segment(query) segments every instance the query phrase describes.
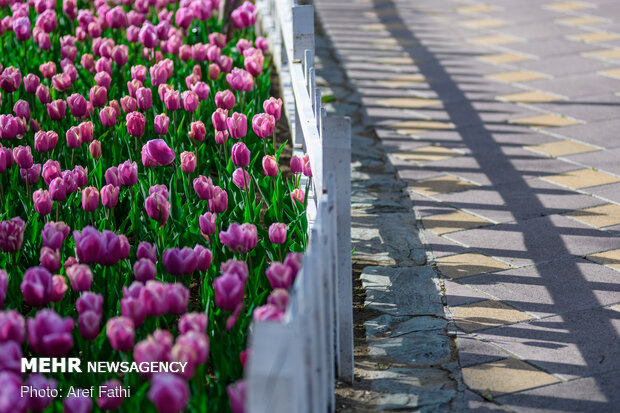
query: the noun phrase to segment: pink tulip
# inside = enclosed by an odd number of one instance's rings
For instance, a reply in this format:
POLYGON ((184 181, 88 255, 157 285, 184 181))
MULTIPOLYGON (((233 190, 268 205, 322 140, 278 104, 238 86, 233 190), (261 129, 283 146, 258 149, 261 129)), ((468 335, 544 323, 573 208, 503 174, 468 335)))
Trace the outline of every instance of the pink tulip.
POLYGON ((106 106, 101 110, 99 114, 101 122, 104 127, 108 127, 111 128, 115 126, 117 121, 115 109, 110 106, 106 106))
POLYGON ((152 101, 152 93, 150 88, 143 87, 136 90, 136 94, 137 106, 140 111, 145 111, 151 108, 153 104, 152 101))
POLYGON ((282 244, 286 242, 287 234, 287 225, 283 223, 272 223, 269 228, 268 233, 270 241, 275 244, 282 244))
POLYGON ((211 212, 218 213, 222 213, 227 210, 228 202, 228 197, 227 192, 218 186, 216 186, 213 191, 213 195, 211 199, 209 199, 209 208, 211 212))
POLYGON ((216 305, 223 310, 232 312, 243 302, 245 283, 235 275, 228 273, 226 273, 214 279, 213 286, 215 293, 215 297, 216 305))
POLYGON ((207 314, 203 312, 196 312, 192 313, 187 313, 182 316, 179 321, 178 326, 180 333, 184 334, 190 331, 192 331, 204 334, 206 332, 208 321, 207 314))
POLYGON ((120 103, 122 108, 124 112, 129 113, 133 112, 137 110, 137 102, 135 98, 130 96, 124 96, 120 99, 120 103))
POLYGON ((138 180, 138 170, 137 163, 128 160, 118 166, 118 171, 119 181, 121 185, 126 186, 132 186, 136 184, 138 180))
POLYGON ((40 266, 30 268, 24 273, 20 288, 27 304, 34 307, 42 307, 47 305, 51 301, 52 283, 52 274, 44 267, 40 266))
POLYGON ((196 193, 201 200, 209 200, 213 198, 215 187, 212 182, 211 178, 200 175, 193 180, 193 187, 196 193))
POLYGON ((302 167, 302 172, 305 176, 310 177, 312 177, 311 165, 310 163, 309 154, 306 153, 301 159, 302 167))
POLYGON ((95 140, 90 143, 89 147, 89 151, 93 159, 97 159, 101 158, 102 154, 101 142, 97 140, 95 140))
POLYGON ((195 112, 199 105, 200 101, 197 94, 190 90, 188 91, 184 91, 181 95, 181 104, 184 110, 191 113, 195 112))
POLYGON ((134 344, 134 338, 135 334, 133 321, 129 318, 121 316, 119 317, 115 317, 108 320, 107 325, 106 334, 110 342, 110 345, 115 349, 124 352, 131 350, 134 344))
POLYGON ((147 72, 147 68, 143 65, 136 65, 131 67, 131 76, 132 80, 135 79, 139 80, 140 82, 144 82, 146 79, 147 72))
POLYGON ((111 84, 111 76, 106 72, 103 71, 101 72, 96 73, 95 77, 95 81, 97 85, 103 88, 108 89, 110 88, 111 84))
POLYGON ((161 192, 156 192, 148 196, 145 201, 145 207, 148 217, 159 222, 161 227, 163 227, 167 221, 169 216, 170 209, 170 205, 166 197, 165 198, 161 192))
POLYGON ((277 176, 279 172, 279 168, 276 160, 274 156, 270 155, 265 155, 262 160, 262 164, 263 170, 266 176, 273 177, 277 176))
POLYGON ((45 224, 45 225, 41 233, 43 247, 49 247, 54 250, 58 250, 62 248, 62 244, 68 235, 70 231, 69 227, 62 222, 49 222, 45 224))
POLYGON ((48 115, 52 121, 59 121, 65 118, 66 112, 66 101, 59 99, 46 104, 46 106, 48 115))
POLYGON ((214 81, 218 79, 220 75, 221 71, 220 66, 214 63, 210 63, 208 69, 208 73, 209 79, 214 80, 214 81))
MULTIPOLYGON (((49 104, 51 101, 51 95, 50 91, 48 87, 42 84, 37 87, 37 88, 35 93, 38 100, 43 104, 49 104)), ((52 119, 55 120, 60 120, 58 119, 52 119)), ((48 110, 48 115, 49 113, 49 108, 48 110)))
POLYGON ((227 124, 229 133, 231 138, 236 139, 240 139, 246 136, 247 132, 247 118, 245 114, 235 112, 232 116, 227 119, 227 124))
POLYGON ((129 56, 129 50, 127 46, 128 45, 118 45, 113 48, 111 57, 114 62, 115 62, 117 66, 121 67, 127 64, 129 56))
POLYGON ((266 113, 272 115, 276 121, 280 119, 281 115, 282 101, 279 97, 278 99, 272 97, 263 102, 263 108, 266 113))
POLYGON ((76 118, 81 118, 86 114, 87 110, 87 103, 85 98, 78 93, 74 93, 67 98, 67 102, 72 115, 76 118))
POLYGON ((110 208, 114 208, 118 203, 119 192, 120 188, 109 184, 102 187, 101 192, 101 197, 102 203, 105 207, 110 208))
POLYGON ((153 402, 159 413, 179 413, 185 410, 188 406, 190 395, 189 387, 186 381, 182 378, 176 375, 169 373, 158 373, 153 376, 150 389, 148 393, 148 398, 153 402))
POLYGON ((38 67, 41 73, 44 78, 51 79, 57 72, 56 64, 55 63, 50 61, 42 64, 38 67))
POLYGON ((91 87, 90 92, 90 103, 95 107, 103 107, 107 101, 107 89, 103 87, 95 85, 95 86, 91 87))
POLYGON ((166 249, 164 252, 162 259, 164 266, 169 273, 173 275, 190 275, 196 270, 197 262, 197 258, 194 252, 191 248, 185 247, 181 249, 176 248, 166 249))
POLYGON ((274 289, 268 298, 268 304, 274 305, 276 307, 283 313, 286 311, 290 298, 288 291, 284 289, 274 289))
POLYGON ((26 169, 24 168, 20 168, 20 175, 23 181, 28 183, 30 185, 37 183, 40 177, 41 171, 41 164, 35 164, 30 168, 26 169))
POLYGON ((150 280, 145 283, 145 287, 140 290, 140 298, 145 308, 147 316, 159 316, 164 314, 168 311, 168 306, 165 300, 165 286, 162 282, 155 280, 150 280))
POLYGON ((48 191, 41 189, 37 189, 33 194, 33 201, 35 210, 39 215, 44 216, 50 214, 52 209, 53 203, 48 191))
POLYGON ((257 48, 264 52, 267 51, 268 47, 268 40, 264 37, 260 36, 256 38, 255 43, 257 48))
POLYGON ((50 295, 51 302, 59 302, 63 299, 66 292, 68 288, 65 277, 61 275, 54 275, 52 278, 52 291, 50 295))
POLYGON ((63 201, 66 197, 66 189, 64 181, 61 177, 57 177, 52 180, 49 187, 49 194, 52 200, 58 202, 63 201))
POLYGON ((144 283, 149 280, 154 280, 156 277, 156 270, 155 263, 149 259, 143 258, 136 261, 133 266, 134 276, 136 280, 144 283))
POLYGON ((129 134, 136 137, 140 137, 144 135, 145 125, 145 118, 143 114, 139 112, 132 112, 127 114, 126 119, 127 126, 127 130, 129 134))
POLYGON ((174 90, 170 90, 165 96, 164 101, 165 106, 167 110, 171 111, 175 111, 179 109, 181 106, 180 94, 178 91, 174 90))
POLYGON ((233 164, 238 167, 245 168, 249 166, 250 160, 251 155, 249 150, 246 145, 242 142, 238 142, 233 145, 231 152, 231 156, 233 164))
POLYGON ((251 74, 244 70, 239 68, 234 68, 231 73, 227 74, 226 78, 231 89, 238 91, 243 91, 248 92, 252 90, 254 80, 251 74))
POLYGON ((187 312, 188 303, 190 294, 188 289, 183 284, 179 283, 175 283, 171 284, 165 284, 165 291, 164 291, 166 303, 168 308, 167 313, 175 315, 179 315, 183 314, 187 312))
POLYGON ((30 146, 18 146, 13 149, 13 154, 15 162, 20 168, 29 168, 34 164, 30 146))
POLYGON ((216 222, 217 216, 215 213, 207 212, 199 217, 199 224, 202 235, 213 235, 216 231, 216 222))
POLYGON ((226 391, 229 398, 232 413, 244 413, 245 411, 246 395, 247 391, 246 382, 243 380, 239 380, 232 384, 227 386, 226 391))
POLYGON ((301 158, 295 155, 294 154, 291 158, 290 163, 290 167, 291 173, 296 174, 302 173, 302 163, 301 158))
POLYGON ((225 90, 223 91, 218 91, 215 96, 215 102, 218 108, 228 110, 232 110, 235 104, 235 97, 233 93, 229 90, 225 90))
POLYGON ((254 116, 252 120, 252 127, 254 132, 259 138, 264 139, 269 136, 273 135, 274 130, 275 126, 275 118, 271 115, 265 113, 261 113, 254 116))
POLYGON ((196 94, 200 101, 204 101, 208 99, 210 93, 210 89, 208 85, 204 82, 200 81, 197 81, 191 88, 192 91, 196 94))
POLYGON ((70 267, 66 270, 72 289, 76 291, 81 292, 86 291, 90 289, 93 281, 93 275, 91 269, 87 265, 81 264, 77 264, 70 267))
POLYGON ((250 182, 250 178, 248 172, 242 168, 238 168, 233 172, 232 176, 232 180, 235 185, 242 190, 247 190, 249 187, 250 182))
POLYGON ((227 110, 219 108, 214 112, 212 114, 212 123, 214 127, 217 131, 223 131, 227 129, 227 116, 228 118, 227 110))
POLYGON ((20 99, 14 104, 13 109, 14 112, 16 116, 28 120, 30 119, 30 109, 29 104, 27 101, 20 99))
POLYGON ((98 208, 99 200, 99 191, 94 187, 87 187, 82 190, 82 207, 85 211, 90 212, 94 211, 98 208))
POLYGON ((171 164, 175 158, 175 152, 168 146, 164 140, 160 139, 153 139, 146 143, 143 148, 143 162, 144 166, 165 166, 171 164))
POLYGON ((305 195, 304 190, 297 188, 291 192, 291 198, 295 204, 295 201, 299 202, 303 207, 305 200, 305 195))
POLYGON ((150 244, 146 242, 141 242, 138 246, 136 255, 138 259, 145 258, 150 260, 155 263, 157 262, 157 249, 156 244, 150 244))
POLYGON ((190 129, 189 136, 196 141, 200 143, 204 141, 206 134, 206 128, 203 122, 201 121, 195 121, 190 124, 190 129))
POLYGON ((276 322, 280 322, 284 319, 284 314, 278 307, 273 304, 267 304, 255 308, 253 314, 253 320, 256 322, 263 321, 276 322))
POLYGON ((212 254, 210 250, 199 244, 194 247, 194 253, 196 257, 197 261, 197 270, 203 272, 208 270, 211 265, 212 261, 212 254))
POLYGON ((155 116, 154 121, 154 130, 156 134, 160 135, 164 135, 168 133, 169 127, 169 118, 166 114, 162 113, 155 116))

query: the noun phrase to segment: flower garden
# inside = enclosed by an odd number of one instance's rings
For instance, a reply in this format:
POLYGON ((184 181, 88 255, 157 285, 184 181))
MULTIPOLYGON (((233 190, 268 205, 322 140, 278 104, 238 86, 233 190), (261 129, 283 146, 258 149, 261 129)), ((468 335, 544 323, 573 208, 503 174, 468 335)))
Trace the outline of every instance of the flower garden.
POLYGON ((243 412, 245 396, 244 369, 251 352, 246 343, 252 320, 282 320, 289 299, 288 292, 301 266, 301 254, 307 242, 306 187, 300 184, 302 175, 311 176, 308 158, 292 156, 283 171, 282 155, 287 143, 276 139, 275 126, 282 113, 282 101, 270 96, 270 69, 266 38, 255 35, 256 8, 248 1, 230 10, 218 0, 95 0, 37 0, 27 2, 0 0, 2 11, 0 26, 0 269, 0 412, 47 411, 85 412, 101 410, 179 412, 243 412), (185 362, 183 372, 22 373, 21 357, 75 357, 83 361, 152 362, 185 362), (70 388, 88 389, 94 386, 118 391, 104 394, 66 394, 70 388), (36 390, 22 397, 22 385, 36 390), (117 397, 124 389, 132 389, 129 397, 117 397), (61 391, 59 397, 50 396, 52 389, 61 391))

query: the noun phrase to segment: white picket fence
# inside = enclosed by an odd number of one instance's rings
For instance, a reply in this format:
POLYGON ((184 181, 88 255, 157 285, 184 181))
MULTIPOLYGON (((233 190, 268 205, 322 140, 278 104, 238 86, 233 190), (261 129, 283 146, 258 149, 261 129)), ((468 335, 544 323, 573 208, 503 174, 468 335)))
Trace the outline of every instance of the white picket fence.
POLYGON ((310 239, 301 270, 292 289, 290 304, 284 321, 280 323, 262 322, 253 324, 250 342, 252 353, 246 375, 248 390, 246 411, 252 413, 316 413, 333 412, 335 408, 334 389, 335 378, 350 382, 353 377, 353 348, 350 210, 350 185, 351 127, 349 118, 327 116, 321 104, 321 93, 315 83, 314 56, 314 10, 312 5, 297 5, 295 0, 257 0, 262 30, 268 38, 276 67, 280 76, 280 83, 285 109, 297 154, 309 153, 313 176, 310 180, 307 214, 309 219, 310 239))

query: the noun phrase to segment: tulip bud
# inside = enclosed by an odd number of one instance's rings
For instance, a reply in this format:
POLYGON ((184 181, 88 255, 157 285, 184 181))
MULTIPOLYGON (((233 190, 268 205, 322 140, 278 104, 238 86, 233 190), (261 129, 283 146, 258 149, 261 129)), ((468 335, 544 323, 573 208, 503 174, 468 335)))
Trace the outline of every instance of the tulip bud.
POLYGON ((249 166, 250 160, 251 155, 249 150, 246 145, 242 142, 238 142, 233 145, 231 152, 231 156, 233 164, 238 167, 245 168, 249 166))
POLYGON ((203 122, 201 121, 195 121, 190 124, 190 131, 189 136, 196 141, 200 143, 205 139, 206 133, 206 128, 203 122))
POLYGON ((107 329, 106 334, 113 348, 120 351, 128 351, 132 349, 134 345, 134 338, 135 334, 133 321, 126 317, 121 316, 109 319, 107 323, 107 329))
POLYGON ((94 187, 87 187, 82 190, 82 208, 86 211, 90 212, 94 211, 98 208, 99 200, 99 191, 94 187))
POLYGON ((37 189, 33 194, 33 201, 35 210, 39 215, 44 216, 50 214, 52 209, 53 203, 48 191, 41 189, 37 189))
POLYGON ((148 396, 149 400, 151 400, 159 412, 164 412, 175 413, 184 411, 188 406, 190 395, 189 387, 186 381, 182 378, 174 374, 168 373, 158 373, 153 376, 148 396))
POLYGON ((296 174, 302 173, 302 163, 301 158, 295 155, 294 154, 291 158, 290 163, 290 167, 291 173, 296 174))
POLYGON ((165 114, 159 114, 155 116, 154 121, 154 130, 156 134, 160 135, 164 135, 168 133, 169 127, 169 117, 165 114))
POLYGON ((282 244, 286 242, 287 234, 287 225, 283 223, 274 223, 270 225, 268 232, 270 241, 275 244, 282 244))
POLYGON ((100 158, 101 158, 102 154, 101 142, 97 140, 93 140, 90 144, 89 147, 89 151, 91 155, 92 158, 96 160, 100 158))
POLYGON ((211 235, 215 233, 216 229, 216 224, 217 214, 211 212, 207 212, 199 217, 199 224, 202 235, 211 235))
POLYGON ((90 289, 92 284, 93 279, 93 275, 91 269, 87 265, 81 264, 77 264, 70 267, 66 270, 72 289, 79 292, 86 291, 90 289))
POLYGON ((191 152, 183 152, 180 157, 181 159, 181 167, 182 171, 188 174, 190 174, 194 172, 196 168, 197 164, 196 156, 191 152))
POLYGON ((266 176, 273 177, 277 176, 279 172, 279 169, 275 157, 270 155, 265 155, 263 158, 262 162, 263 170, 266 176))
POLYGON ((114 208, 118 204, 118 200, 120 189, 119 187, 109 184, 102 187, 101 192, 101 197, 102 203, 105 207, 110 208, 114 208))
POLYGON ((127 130, 129 134, 136 137, 140 137, 144 135, 145 125, 145 118, 143 114, 139 112, 132 112, 127 114, 126 118, 127 130))
POLYGON ((106 106, 100 111, 99 115, 101 123, 104 127, 106 127, 111 128, 115 126, 117 121, 116 113, 115 109, 110 106, 106 106))
POLYGON ((250 180, 250 178, 248 172, 242 168, 238 168, 233 172, 232 179, 233 183, 239 188, 242 190, 247 190, 249 186, 250 180))
POLYGON ((227 209, 228 201, 228 197, 227 192, 218 186, 216 186, 213 191, 213 195, 211 199, 209 199, 209 208, 211 212, 218 213, 223 213, 227 209))
POLYGON ((246 115, 235 112, 232 116, 227 119, 227 125, 229 133, 231 138, 236 139, 240 139, 246 136, 247 132, 247 120, 246 115))
POLYGON ((136 280, 144 283, 149 280, 154 280, 156 277, 156 268, 154 262, 147 258, 141 258, 136 261, 133 266, 134 276, 136 280))
POLYGON ((52 200, 58 202, 63 201, 66 197, 66 189, 64 181, 61 177, 57 177, 52 180, 49 187, 49 193, 52 200))

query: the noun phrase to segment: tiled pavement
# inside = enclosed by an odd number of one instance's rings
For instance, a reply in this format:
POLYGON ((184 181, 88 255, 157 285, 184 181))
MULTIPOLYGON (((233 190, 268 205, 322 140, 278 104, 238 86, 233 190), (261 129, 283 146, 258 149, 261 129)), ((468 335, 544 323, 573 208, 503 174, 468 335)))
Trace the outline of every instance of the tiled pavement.
POLYGON ((321 20, 365 106, 367 115, 407 188, 429 247, 430 259, 444 276, 447 301, 457 328, 459 354, 468 407, 472 410, 603 412, 620 411, 620 155, 620 2, 616 0, 565 1, 557 0, 338 0, 315 0, 321 20))

